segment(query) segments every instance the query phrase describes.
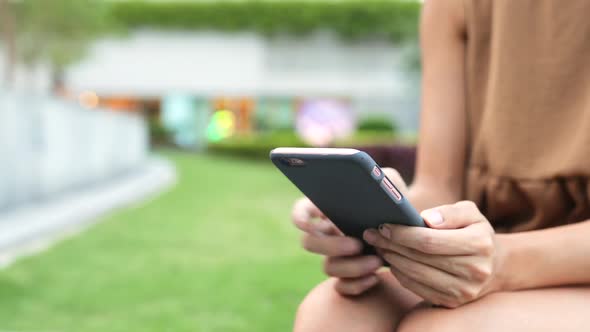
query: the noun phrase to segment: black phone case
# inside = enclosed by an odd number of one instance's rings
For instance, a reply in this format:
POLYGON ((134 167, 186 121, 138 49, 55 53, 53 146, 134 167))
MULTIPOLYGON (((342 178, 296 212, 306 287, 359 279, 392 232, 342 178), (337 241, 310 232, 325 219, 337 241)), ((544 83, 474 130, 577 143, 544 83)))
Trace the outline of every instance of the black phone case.
MULTIPOLYGON (((383 181, 385 176, 380 167, 378 172, 373 172, 375 167, 379 167, 369 155, 361 151, 347 155, 333 154, 277 153, 273 150, 270 157, 275 166, 306 196, 345 234, 362 240, 362 234, 366 229, 377 228, 382 224, 396 224, 425 227, 425 223, 419 214, 403 195, 398 201, 391 192, 387 190, 383 181), (300 158, 306 163, 301 166, 291 166, 284 162, 284 158, 300 158)), ((374 254, 374 249, 365 243, 364 254, 374 254)))

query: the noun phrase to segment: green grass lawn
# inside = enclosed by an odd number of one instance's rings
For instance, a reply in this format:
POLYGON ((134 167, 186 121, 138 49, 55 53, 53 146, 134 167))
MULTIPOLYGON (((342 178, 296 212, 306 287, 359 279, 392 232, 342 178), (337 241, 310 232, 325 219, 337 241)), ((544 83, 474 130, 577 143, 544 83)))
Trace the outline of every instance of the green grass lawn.
POLYGON ((179 180, 177 186, 155 199, 143 204, 116 212, 82 234, 59 244, 44 253, 22 260, 5 270, 0 270, 0 331, 85 331, 285 331, 290 329, 297 304, 311 287, 322 279, 318 258, 304 253, 299 247, 299 234, 289 221, 290 205, 300 193, 268 162, 253 162, 165 152, 177 165, 179 180))

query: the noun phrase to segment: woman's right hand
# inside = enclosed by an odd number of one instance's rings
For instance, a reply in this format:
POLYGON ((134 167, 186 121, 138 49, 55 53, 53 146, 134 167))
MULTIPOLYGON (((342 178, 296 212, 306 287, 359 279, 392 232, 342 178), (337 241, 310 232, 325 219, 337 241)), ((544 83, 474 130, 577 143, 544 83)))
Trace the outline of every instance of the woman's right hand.
POLYGON ((292 220, 297 227, 304 232, 302 239, 302 245, 307 251, 325 256, 324 271, 329 276, 337 278, 335 285, 337 291, 343 295, 359 295, 377 284, 379 280, 375 273, 383 264, 381 259, 376 256, 362 256, 362 242, 355 238, 344 236, 321 212, 308 198, 302 198, 295 203, 292 214, 292 220))

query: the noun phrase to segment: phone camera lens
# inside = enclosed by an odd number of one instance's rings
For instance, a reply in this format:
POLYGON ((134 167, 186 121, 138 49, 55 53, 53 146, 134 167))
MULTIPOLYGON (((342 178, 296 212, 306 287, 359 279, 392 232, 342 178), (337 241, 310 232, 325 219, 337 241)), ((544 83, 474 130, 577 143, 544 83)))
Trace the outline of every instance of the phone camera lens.
POLYGON ((291 166, 301 166, 305 165, 305 163, 302 159, 296 158, 290 158, 290 162, 291 166))
POLYGON ((278 161, 280 161, 280 163, 286 166, 294 167, 303 166, 305 165, 305 161, 301 159, 297 158, 282 158, 278 161))

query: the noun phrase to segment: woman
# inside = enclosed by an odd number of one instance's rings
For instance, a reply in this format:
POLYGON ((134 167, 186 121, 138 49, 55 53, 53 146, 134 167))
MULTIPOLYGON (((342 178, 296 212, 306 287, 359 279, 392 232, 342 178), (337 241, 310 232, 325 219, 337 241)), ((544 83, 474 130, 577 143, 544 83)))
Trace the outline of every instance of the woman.
MULTIPOLYGON (((295 331, 590 331, 590 321, 587 317, 590 304, 590 68, 590 0, 430 0, 424 4, 421 25, 421 42, 423 54, 423 105, 416 178, 405 195, 419 209, 430 228, 416 228, 388 225, 364 233, 365 240, 377 247, 381 257, 360 255, 361 242, 341 235, 329 221, 309 222, 322 214, 305 198, 295 204, 293 222, 304 231, 303 246, 309 251, 325 256, 325 271, 331 278, 311 291, 298 309, 295 331), (381 259, 388 261, 392 269, 383 269, 381 259)), ((404 183, 392 169, 388 173, 404 189, 404 183)))

